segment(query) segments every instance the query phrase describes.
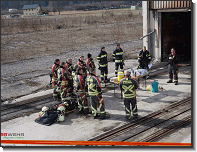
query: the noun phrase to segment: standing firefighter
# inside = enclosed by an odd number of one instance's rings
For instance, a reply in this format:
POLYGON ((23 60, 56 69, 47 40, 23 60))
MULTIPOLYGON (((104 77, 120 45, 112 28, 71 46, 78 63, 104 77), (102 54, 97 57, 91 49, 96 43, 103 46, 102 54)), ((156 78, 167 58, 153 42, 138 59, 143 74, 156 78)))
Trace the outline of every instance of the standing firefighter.
POLYGON ((79 98, 78 106, 79 108, 79 113, 82 114, 88 114, 89 112, 89 108, 87 98, 85 94, 85 83, 83 75, 83 69, 80 67, 78 67, 77 71, 77 75, 76 75, 74 80, 75 82, 75 90, 79 98))
POLYGON ((83 70, 83 77, 86 78, 87 76, 87 66, 85 62, 84 61, 84 56, 80 56, 80 59, 78 60, 78 64, 83 70))
POLYGON ((105 81, 103 80, 107 81, 108 69, 107 53, 105 50, 105 47, 102 47, 100 52, 97 58, 97 60, 99 63, 99 68, 101 71, 101 76, 100 74, 101 80, 101 81, 105 81))
POLYGON ((70 96, 73 95, 73 81, 72 74, 73 68, 72 59, 69 58, 68 61, 67 60, 65 67, 67 68, 65 68, 68 78, 69 82, 68 80, 68 92, 70 96))
POLYGON ((151 60, 151 56, 149 52, 148 50, 147 52, 145 45, 142 50, 140 52, 138 58, 139 65, 138 68, 141 69, 145 69, 149 70, 148 64, 149 64, 151 60))
POLYGON ((86 80, 86 84, 88 87, 88 94, 90 95, 92 102, 91 109, 92 107, 92 113, 94 117, 94 119, 100 118, 101 119, 105 119, 110 117, 107 115, 106 114, 104 105, 104 101, 102 97, 102 92, 100 83, 99 79, 98 79, 95 74, 96 72, 95 68, 94 70, 90 69, 90 72, 86 80), (98 107, 100 111, 100 116, 97 112, 97 107, 98 107))
POLYGON ((120 47, 120 44, 117 44, 117 47, 114 51, 112 55, 113 57, 113 61, 115 61, 115 75, 117 76, 119 65, 120 67, 120 71, 123 72, 124 72, 123 65, 124 65, 123 56, 123 51, 120 47))
POLYGON ((123 78, 120 82, 120 88, 123 92, 123 99, 125 107, 126 114, 126 118, 129 120, 131 120, 132 116, 131 117, 130 103, 132 106, 132 113, 134 117, 134 119, 138 117, 138 113, 136 97, 136 90, 138 87, 138 86, 137 82, 133 79, 131 78, 129 70, 128 72, 127 70, 125 78, 123 78))
POLYGON ((58 99, 58 95, 60 92, 60 90, 58 86, 57 87, 58 80, 58 76, 57 72, 60 67, 60 60, 58 59, 56 59, 53 66, 52 65, 52 70, 50 76, 52 80, 52 86, 54 90, 53 91, 53 96, 54 100, 57 100, 58 99))
POLYGON ((169 66, 168 64, 169 81, 166 83, 172 83, 173 77, 173 73, 174 75, 174 81, 176 86, 178 83, 178 56, 175 52, 175 50, 173 47, 171 50, 171 54, 169 54, 167 58, 169 66))
POLYGON ((95 69, 95 65, 91 54, 89 52, 87 56, 88 58, 86 62, 88 72, 90 73, 89 69, 90 71, 90 67, 91 69, 95 69))
POLYGON ((67 74, 65 68, 65 62, 62 62, 60 67, 58 71, 58 79, 59 83, 58 81, 60 88, 61 97, 62 103, 63 101, 68 108, 69 105, 66 101, 67 90, 68 86, 68 79, 67 74))

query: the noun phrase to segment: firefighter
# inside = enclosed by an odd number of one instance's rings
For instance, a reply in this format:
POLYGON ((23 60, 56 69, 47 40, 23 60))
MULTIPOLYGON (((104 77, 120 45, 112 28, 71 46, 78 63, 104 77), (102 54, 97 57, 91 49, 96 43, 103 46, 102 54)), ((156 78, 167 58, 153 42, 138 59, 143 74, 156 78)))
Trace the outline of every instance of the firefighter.
POLYGON ((85 80, 87 76, 87 66, 85 62, 84 61, 84 56, 80 56, 80 59, 78 60, 78 64, 81 68, 82 66, 83 72, 83 76, 85 80))
POLYGON ((136 97, 136 90, 138 87, 137 81, 136 80, 131 78, 130 73, 131 72, 127 71, 125 77, 126 78, 123 78, 120 82, 120 88, 123 92, 123 101, 125 106, 126 116, 127 120, 131 120, 132 118, 130 107, 130 103, 132 106, 132 113, 135 120, 138 116, 137 102, 136 97))
POLYGON ((89 108, 87 98, 85 94, 85 83, 83 75, 83 71, 82 67, 78 67, 77 71, 77 75, 76 75, 74 80, 75 82, 75 91, 77 94, 79 98, 78 105, 79 110, 78 113, 81 114, 88 114, 89 112, 89 108))
POLYGON ((60 86, 60 90, 61 98, 62 102, 64 102, 67 108, 69 105, 69 104, 66 100, 67 91, 68 87, 68 77, 66 71, 66 63, 64 62, 62 62, 60 67, 58 71, 58 85, 60 86))
POLYGON ((151 60, 151 56, 149 52, 148 50, 147 52, 145 45, 142 50, 140 52, 138 58, 138 62, 139 64, 138 69, 145 69, 149 70, 148 64, 149 64, 151 60))
POLYGON ((57 87, 58 80, 58 76, 57 72, 60 67, 60 60, 58 59, 56 59, 53 66, 52 65, 52 70, 50 76, 52 80, 52 86, 54 90, 53 91, 53 96, 54 100, 58 100, 59 98, 60 89, 58 85, 57 87))
POLYGON ((120 65, 120 71, 123 72, 124 72, 123 65, 124 65, 123 54, 123 50, 120 48, 120 44, 117 44, 117 47, 114 51, 112 55, 113 57, 113 61, 115 61, 115 74, 117 78, 118 69, 120 65))
POLYGON ((108 65, 107 56, 107 52, 105 51, 105 47, 102 47, 100 52, 97 58, 97 60, 99 63, 99 70, 101 70, 101 76, 100 74, 101 80, 101 81, 105 81, 105 82, 109 80, 107 79, 108 73, 108 65))
POLYGON ((104 101, 102 97, 102 92, 100 82, 98 78, 97 78, 95 74, 96 74, 96 70, 94 69, 90 69, 90 72, 88 76, 87 77, 86 81, 86 85, 88 88, 88 93, 91 98, 92 102, 91 109, 92 107, 92 113, 94 117, 94 119, 104 119, 109 118, 109 115, 106 114, 104 105, 104 101), (100 116, 97 112, 97 107, 98 107, 100 111, 100 116))
POLYGON ((173 77, 173 73, 174 75, 174 81, 176 86, 178 83, 178 56, 175 52, 175 50, 173 47, 171 50, 171 54, 169 54, 167 58, 168 62, 168 66, 169 80, 167 83, 172 83, 173 77))
POLYGON ((68 78, 69 82, 68 80, 68 92, 71 97, 73 94, 73 79, 72 75, 73 67, 72 60, 70 57, 66 63, 65 67, 68 78))
POLYGON ((91 54, 89 52, 87 55, 88 58, 86 62, 88 73, 89 71, 90 68, 95 69, 95 65, 91 54))

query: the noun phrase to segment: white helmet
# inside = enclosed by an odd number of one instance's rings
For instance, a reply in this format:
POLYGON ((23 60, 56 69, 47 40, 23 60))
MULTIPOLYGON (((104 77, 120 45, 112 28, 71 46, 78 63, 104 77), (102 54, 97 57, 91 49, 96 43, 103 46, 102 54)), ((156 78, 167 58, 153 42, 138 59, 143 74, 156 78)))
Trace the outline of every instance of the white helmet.
POLYGON ((65 116, 63 114, 59 114, 58 117, 57 122, 61 122, 65 120, 65 116))
POLYGON ((64 114, 65 112, 65 108, 66 110, 65 106, 62 105, 57 108, 57 110, 62 111, 60 112, 64 114))
POLYGON ((45 106, 42 108, 42 112, 46 112, 49 108, 45 106))

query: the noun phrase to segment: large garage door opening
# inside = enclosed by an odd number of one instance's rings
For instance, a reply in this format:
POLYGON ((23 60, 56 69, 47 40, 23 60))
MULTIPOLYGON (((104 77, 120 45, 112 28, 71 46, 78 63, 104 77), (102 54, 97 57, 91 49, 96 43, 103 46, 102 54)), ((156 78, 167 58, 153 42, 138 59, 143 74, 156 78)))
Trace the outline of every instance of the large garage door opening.
POLYGON ((172 47, 174 47, 179 57, 179 61, 182 62, 187 61, 191 61, 191 12, 171 12, 165 13, 167 12, 163 13, 162 14, 162 21, 161 40, 161 61, 167 61, 167 55, 170 54, 170 51, 172 47))

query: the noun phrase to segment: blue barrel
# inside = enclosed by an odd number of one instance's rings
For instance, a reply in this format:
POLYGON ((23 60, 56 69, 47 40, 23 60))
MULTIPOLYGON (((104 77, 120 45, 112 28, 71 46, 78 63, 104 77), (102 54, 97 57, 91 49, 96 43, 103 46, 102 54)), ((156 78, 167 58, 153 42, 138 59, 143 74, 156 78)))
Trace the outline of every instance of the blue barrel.
POLYGON ((152 92, 158 92, 158 82, 154 81, 153 83, 152 81, 152 92))

